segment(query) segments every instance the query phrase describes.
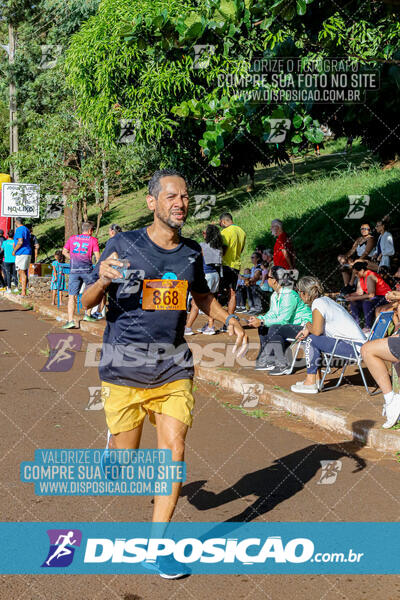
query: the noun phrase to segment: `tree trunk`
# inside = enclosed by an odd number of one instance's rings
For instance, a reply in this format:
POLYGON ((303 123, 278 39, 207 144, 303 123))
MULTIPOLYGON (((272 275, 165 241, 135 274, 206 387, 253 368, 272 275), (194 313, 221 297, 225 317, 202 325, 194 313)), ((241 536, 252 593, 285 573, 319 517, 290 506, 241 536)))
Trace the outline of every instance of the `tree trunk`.
POLYGON ((103 152, 102 164, 103 186, 103 209, 104 211, 108 211, 109 207, 109 190, 108 177, 107 162, 105 158, 105 154, 103 152))
MULTIPOLYGON (((78 200, 71 201, 71 197, 76 194, 78 187, 77 180, 71 168, 71 175, 63 184, 63 194, 66 200, 64 208, 65 232, 65 241, 67 241, 71 235, 75 235, 81 232, 80 226, 82 219, 81 210, 78 210, 78 200), (80 220, 79 217, 79 212, 80 214, 80 220)), ((64 166, 73 167, 77 165, 77 159, 76 155, 71 155, 64 160, 64 166)))
POLYGON ((82 200, 83 220, 85 222, 89 221, 88 220, 88 211, 86 195, 85 198, 82 200))

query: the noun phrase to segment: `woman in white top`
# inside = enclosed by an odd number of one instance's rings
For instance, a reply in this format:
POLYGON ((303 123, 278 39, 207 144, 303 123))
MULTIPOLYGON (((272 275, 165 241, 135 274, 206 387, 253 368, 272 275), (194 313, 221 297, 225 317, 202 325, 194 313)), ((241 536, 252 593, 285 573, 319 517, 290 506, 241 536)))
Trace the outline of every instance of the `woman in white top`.
MULTIPOLYGON (((321 283, 317 278, 308 276, 300 279, 297 288, 301 299, 312 308, 312 322, 307 323, 297 336, 297 339, 307 339, 305 351, 306 355, 307 373, 306 379, 291 386, 292 392, 313 394, 318 393, 317 376, 321 363, 321 353, 333 351, 337 338, 342 338, 353 341, 355 345, 360 347, 366 342, 366 336, 346 309, 327 296, 323 296, 323 288, 321 283)), ((353 345, 345 340, 337 342, 336 351, 346 357, 355 357, 353 345)))
POLYGON ((389 222, 389 216, 384 217, 376 223, 376 230, 379 235, 376 248, 373 255, 371 255, 372 260, 379 262, 379 267, 385 266, 390 268, 390 257, 394 255, 395 252, 392 234, 386 230, 389 222))

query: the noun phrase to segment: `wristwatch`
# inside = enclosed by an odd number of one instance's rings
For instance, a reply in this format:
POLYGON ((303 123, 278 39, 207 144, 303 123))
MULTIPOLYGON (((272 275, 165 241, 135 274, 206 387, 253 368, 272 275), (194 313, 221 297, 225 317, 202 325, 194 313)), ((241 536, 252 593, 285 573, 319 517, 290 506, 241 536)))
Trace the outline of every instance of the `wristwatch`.
POLYGON ((226 319, 225 324, 226 327, 228 327, 229 323, 232 318, 237 319, 235 320, 240 321, 239 317, 238 316, 234 314, 230 314, 226 319))

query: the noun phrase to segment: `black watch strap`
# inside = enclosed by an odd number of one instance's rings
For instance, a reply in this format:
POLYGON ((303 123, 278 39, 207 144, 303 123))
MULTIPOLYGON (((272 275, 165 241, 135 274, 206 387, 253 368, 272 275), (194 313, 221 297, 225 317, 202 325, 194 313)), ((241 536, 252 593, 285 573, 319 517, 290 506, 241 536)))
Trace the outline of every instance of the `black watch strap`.
POLYGON ((240 321, 239 317, 237 315, 233 314, 230 315, 229 314, 225 322, 225 326, 228 327, 230 320, 233 318, 238 321, 240 321))

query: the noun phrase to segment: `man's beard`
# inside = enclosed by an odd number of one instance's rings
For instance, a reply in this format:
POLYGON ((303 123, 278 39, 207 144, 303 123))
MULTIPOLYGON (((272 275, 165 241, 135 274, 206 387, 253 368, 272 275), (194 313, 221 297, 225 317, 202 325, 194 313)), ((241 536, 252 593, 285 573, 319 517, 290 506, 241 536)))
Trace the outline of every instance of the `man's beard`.
POLYGON ((166 216, 162 214, 157 210, 156 211, 156 215, 159 220, 170 227, 170 228, 178 230, 183 226, 186 220, 186 215, 183 220, 179 223, 173 221, 170 215, 166 216))

